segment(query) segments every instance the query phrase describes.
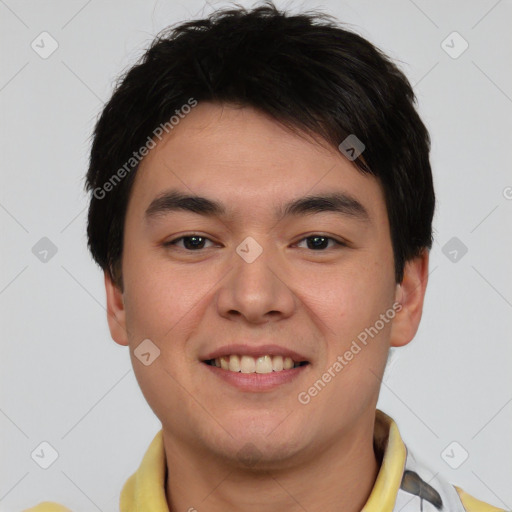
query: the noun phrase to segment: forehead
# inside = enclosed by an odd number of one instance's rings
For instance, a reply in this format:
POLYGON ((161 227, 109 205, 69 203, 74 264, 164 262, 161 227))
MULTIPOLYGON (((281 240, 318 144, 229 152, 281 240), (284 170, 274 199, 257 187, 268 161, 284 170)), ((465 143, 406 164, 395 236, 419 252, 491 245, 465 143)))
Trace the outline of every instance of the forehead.
POLYGON ((281 205, 291 202, 295 198, 332 192, 340 192, 354 199, 365 207, 371 220, 386 214, 383 194, 379 183, 375 177, 361 172, 335 148, 328 147, 291 131, 258 111, 249 107, 239 108, 208 103, 200 103, 172 129, 142 161, 137 173, 131 194, 129 210, 135 208, 141 216, 154 200, 169 190, 179 190, 184 194, 212 198, 226 206, 226 215, 282 212, 281 205))

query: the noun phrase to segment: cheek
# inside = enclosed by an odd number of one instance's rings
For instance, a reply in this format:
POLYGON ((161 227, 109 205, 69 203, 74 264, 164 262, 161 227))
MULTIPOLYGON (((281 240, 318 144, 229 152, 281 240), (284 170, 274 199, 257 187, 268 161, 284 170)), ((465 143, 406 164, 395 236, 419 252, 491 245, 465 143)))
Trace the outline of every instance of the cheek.
POLYGON ((386 358, 388 343, 394 311, 392 307, 394 298, 394 272, 391 261, 377 258, 372 254, 366 253, 353 260, 352 264, 334 274, 332 270, 322 280, 316 275, 314 281, 316 290, 323 291, 308 299, 312 305, 315 301, 315 312, 326 327, 327 350, 326 369, 333 365, 339 356, 344 357, 347 362, 333 387, 354 387, 354 393, 358 386, 372 390, 378 385, 378 380, 370 371, 379 375, 386 358), (385 321, 380 317, 387 314, 385 321))
POLYGON ((313 308, 317 314, 326 320, 329 325, 338 333, 346 333, 346 329, 352 327, 363 327, 373 322, 392 305, 395 289, 392 262, 373 257, 369 254, 362 253, 343 266, 320 269, 305 279, 303 275, 297 277, 296 283, 301 283, 300 289, 303 300, 313 308))
MULTIPOLYGON (((130 342, 130 354, 134 371, 141 390, 147 402, 159 418, 167 417, 179 407, 183 412, 187 397, 186 389, 193 389, 189 377, 190 369, 185 360, 187 356, 187 341, 190 337, 197 322, 197 308, 204 293, 201 289, 203 285, 194 293, 195 285, 181 273, 168 273, 169 265, 164 266, 148 258, 144 259, 133 252, 133 260, 127 259, 126 272, 126 319, 130 342), (152 341, 158 350, 151 346, 150 350, 158 354, 150 365, 145 365, 137 358, 137 348, 146 338, 152 341)), ((170 418, 168 422, 177 422, 174 427, 178 429, 179 420, 170 418)))
POLYGON ((195 279, 181 268, 173 266, 158 253, 159 249, 154 249, 138 252, 132 247, 127 246, 125 263, 126 303, 126 315, 132 331, 147 337, 153 336, 157 339, 165 338, 168 334, 172 330, 190 315, 208 288, 206 282, 195 279))

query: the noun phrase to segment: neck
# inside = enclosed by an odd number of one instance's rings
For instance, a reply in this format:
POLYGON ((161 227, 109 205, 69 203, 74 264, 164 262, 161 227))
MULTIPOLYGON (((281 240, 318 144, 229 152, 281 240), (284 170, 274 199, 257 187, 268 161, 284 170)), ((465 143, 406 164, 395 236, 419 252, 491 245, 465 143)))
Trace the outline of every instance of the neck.
POLYGON ((373 447, 374 415, 365 419, 365 423, 328 442, 325 447, 315 447, 311 456, 304 457, 291 467, 266 471, 242 468, 221 462, 215 457, 209 458, 199 454, 193 449, 176 442, 164 432, 164 443, 168 468, 179 468, 179 472, 170 470, 166 483, 166 495, 170 512, 204 510, 211 512, 228 512, 232 511, 255 512, 264 509, 269 512, 287 511, 292 512, 316 511, 329 512, 359 512, 367 501, 377 477, 379 466, 373 447))

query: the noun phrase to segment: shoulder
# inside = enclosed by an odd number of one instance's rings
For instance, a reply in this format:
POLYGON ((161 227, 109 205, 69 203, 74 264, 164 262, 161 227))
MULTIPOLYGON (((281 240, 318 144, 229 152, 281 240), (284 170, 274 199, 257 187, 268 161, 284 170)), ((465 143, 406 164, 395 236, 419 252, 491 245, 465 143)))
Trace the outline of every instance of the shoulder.
POLYGON ((456 490, 464 507, 466 512, 505 512, 504 509, 495 507, 479 500, 470 495, 460 488, 454 485, 454 487, 456 490))
POLYGON ((505 512, 504 509, 491 505, 477 499, 443 477, 439 472, 435 472, 416 457, 407 447, 407 453, 405 465, 399 490, 396 497, 395 510, 405 512, 421 510, 427 511, 472 512, 505 512))
POLYGON ((35 506, 28 509, 25 509, 21 512, 72 512, 70 509, 64 506, 57 503, 45 501, 46 502, 41 502, 35 506))

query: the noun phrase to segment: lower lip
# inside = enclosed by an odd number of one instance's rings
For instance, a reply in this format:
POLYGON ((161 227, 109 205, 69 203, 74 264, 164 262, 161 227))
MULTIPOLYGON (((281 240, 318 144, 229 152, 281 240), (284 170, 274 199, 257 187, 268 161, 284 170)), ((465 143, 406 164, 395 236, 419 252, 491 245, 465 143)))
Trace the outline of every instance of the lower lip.
POLYGON ((279 386, 290 382, 297 378, 310 366, 309 364, 286 370, 259 374, 257 373, 250 373, 234 372, 204 363, 201 363, 215 375, 232 385, 243 391, 256 392, 269 391, 279 386))

